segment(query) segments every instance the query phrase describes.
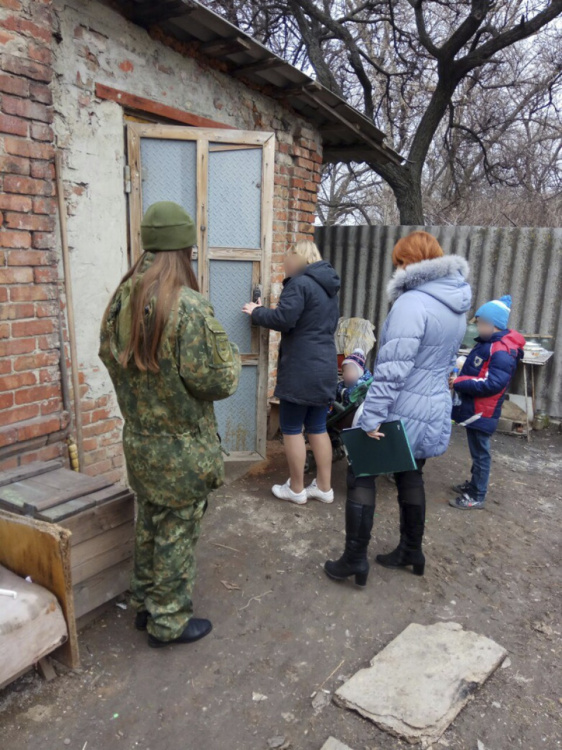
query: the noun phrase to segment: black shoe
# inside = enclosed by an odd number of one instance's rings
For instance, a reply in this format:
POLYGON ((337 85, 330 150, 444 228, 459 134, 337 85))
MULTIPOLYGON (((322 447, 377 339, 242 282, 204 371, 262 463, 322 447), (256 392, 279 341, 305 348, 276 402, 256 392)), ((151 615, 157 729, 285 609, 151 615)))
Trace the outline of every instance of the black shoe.
POLYGON ((333 580, 342 581, 354 575, 356 584, 361 587, 366 586, 369 570, 369 563, 367 557, 367 551, 374 518, 374 507, 352 502, 348 500, 346 504, 346 540, 344 552, 338 560, 334 561, 328 560, 323 567, 327 576, 333 580))
POLYGON ((196 618, 191 618, 183 632, 179 637, 170 641, 162 641, 149 634, 148 639, 148 645, 153 648, 160 648, 176 644, 183 644, 192 643, 203 638, 212 631, 212 625, 210 621, 206 619, 196 618))
POLYGON ((464 483, 452 486, 453 491, 459 495, 468 494, 472 494, 472 486, 470 481, 465 481, 464 483))
POLYGON ((485 509, 485 499, 479 500, 475 498, 469 493, 462 493, 457 497, 449 501, 449 505, 458 509, 464 510, 479 509, 485 509))
POLYGON ((147 626, 149 615, 148 611, 144 610, 136 612, 135 621, 135 628, 140 631, 147 631, 147 626))
POLYGON ((382 566, 389 568, 398 568, 412 565, 414 575, 424 576, 425 562, 425 557, 422 551, 422 544, 424 529, 424 506, 404 505, 401 508, 401 539, 397 548, 389 554, 376 556, 376 562, 382 566))

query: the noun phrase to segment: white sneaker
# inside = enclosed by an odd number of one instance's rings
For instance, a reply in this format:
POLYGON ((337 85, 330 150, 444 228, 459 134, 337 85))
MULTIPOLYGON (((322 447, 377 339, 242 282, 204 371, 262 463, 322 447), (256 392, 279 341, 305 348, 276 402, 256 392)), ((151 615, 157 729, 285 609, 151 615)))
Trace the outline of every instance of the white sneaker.
POLYGON ((277 484, 272 487, 272 492, 277 498, 295 503, 301 505, 306 504, 307 500, 307 493, 305 489, 298 493, 293 492, 290 487, 290 478, 285 484, 281 485, 277 484))
POLYGON ((329 504, 334 501, 334 493, 333 488, 327 491, 323 491, 318 488, 316 479, 314 479, 310 485, 305 488, 306 494, 308 499, 316 499, 324 503, 329 504))

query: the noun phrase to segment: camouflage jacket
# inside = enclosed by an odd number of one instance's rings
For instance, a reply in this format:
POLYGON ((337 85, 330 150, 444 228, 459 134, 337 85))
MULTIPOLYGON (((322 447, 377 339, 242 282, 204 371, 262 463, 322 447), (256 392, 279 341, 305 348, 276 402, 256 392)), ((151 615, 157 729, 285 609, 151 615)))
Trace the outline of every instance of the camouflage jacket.
POLYGON ((162 337, 159 356, 160 372, 140 372, 131 358, 126 369, 120 364, 119 357, 130 334, 130 299, 132 283, 130 278, 119 287, 102 322, 100 356, 110 374, 125 423, 123 437, 123 443, 130 485, 138 497, 163 506, 181 508, 206 495, 222 484, 224 472, 213 402, 228 397, 237 389, 241 365, 237 347, 229 342, 225 331, 213 315, 213 308, 202 295, 186 287, 181 290, 162 337))

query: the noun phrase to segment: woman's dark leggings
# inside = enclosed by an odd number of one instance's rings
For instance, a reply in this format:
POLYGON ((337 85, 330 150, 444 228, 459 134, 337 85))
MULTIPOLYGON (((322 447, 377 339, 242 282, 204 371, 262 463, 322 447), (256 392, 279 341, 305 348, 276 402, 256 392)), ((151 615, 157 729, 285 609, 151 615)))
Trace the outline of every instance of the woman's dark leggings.
MULTIPOLYGON (((425 495, 423 477, 423 469, 426 459, 417 459, 417 470, 402 472, 394 474, 398 491, 398 501, 400 506, 407 505, 422 507, 425 511, 425 495)), ((374 507, 376 503, 376 476, 356 477, 349 465, 347 475, 347 500, 351 502, 374 507)))

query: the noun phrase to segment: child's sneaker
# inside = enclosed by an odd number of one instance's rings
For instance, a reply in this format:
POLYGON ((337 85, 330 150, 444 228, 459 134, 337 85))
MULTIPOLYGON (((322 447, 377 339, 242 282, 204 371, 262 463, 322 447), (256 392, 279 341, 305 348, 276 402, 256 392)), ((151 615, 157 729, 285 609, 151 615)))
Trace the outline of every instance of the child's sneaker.
POLYGON ((286 500, 301 505, 306 504, 307 500, 307 493, 304 488, 300 493, 294 493, 290 486, 290 478, 285 484, 281 485, 277 484, 272 487, 272 494, 279 499, 286 500))
POLYGON ((315 478, 310 485, 305 488, 306 494, 308 499, 316 499, 324 503, 329 504, 334 501, 334 493, 333 489, 326 491, 322 491, 317 485, 317 481, 315 478))
POLYGON ((449 505, 458 509, 466 510, 473 509, 481 509, 485 508, 485 500, 478 500, 473 497, 467 493, 462 493, 461 495, 449 501, 449 505))
POLYGON ((460 495, 466 494, 470 494, 472 487, 471 482, 467 480, 464 483, 452 486, 452 490, 460 495))

